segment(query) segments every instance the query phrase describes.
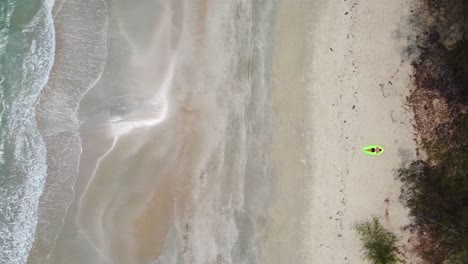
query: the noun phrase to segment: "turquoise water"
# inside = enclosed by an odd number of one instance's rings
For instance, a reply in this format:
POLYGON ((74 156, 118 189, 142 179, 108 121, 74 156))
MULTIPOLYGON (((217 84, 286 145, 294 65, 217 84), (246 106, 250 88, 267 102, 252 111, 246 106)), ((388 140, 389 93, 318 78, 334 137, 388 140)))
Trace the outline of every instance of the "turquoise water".
POLYGON ((52 1, 42 1, 0 0, 0 7, 0 263, 25 263, 32 244, 37 221, 37 213, 39 198, 43 190, 46 174, 45 148, 44 143, 36 127, 34 108, 42 89, 46 82, 53 62, 54 46, 54 32, 51 14, 52 1))

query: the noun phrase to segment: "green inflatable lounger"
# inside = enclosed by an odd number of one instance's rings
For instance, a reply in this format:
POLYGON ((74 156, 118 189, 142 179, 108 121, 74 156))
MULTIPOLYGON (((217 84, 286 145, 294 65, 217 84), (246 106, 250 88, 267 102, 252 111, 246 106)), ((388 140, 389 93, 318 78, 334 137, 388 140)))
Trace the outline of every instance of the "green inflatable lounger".
POLYGON ((382 147, 378 145, 369 145, 365 147, 362 150, 365 154, 373 156, 377 156, 381 155, 384 151, 383 147, 382 147))

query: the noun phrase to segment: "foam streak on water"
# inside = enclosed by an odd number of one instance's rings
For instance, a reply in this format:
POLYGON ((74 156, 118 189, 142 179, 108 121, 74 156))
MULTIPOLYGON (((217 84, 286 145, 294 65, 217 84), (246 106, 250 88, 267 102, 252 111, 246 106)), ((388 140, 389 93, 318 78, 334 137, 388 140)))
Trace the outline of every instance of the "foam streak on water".
POLYGON ((47 81, 54 57, 55 37, 51 12, 53 0, 29 2, 8 1, 1 4, 0 39, 0 143, 0 263, 25 263, 32 244, 36 227, 39 198, 42 192, 46 176, 46 153, 44 143, 36 127, 34 107, 42 89, 47 81))

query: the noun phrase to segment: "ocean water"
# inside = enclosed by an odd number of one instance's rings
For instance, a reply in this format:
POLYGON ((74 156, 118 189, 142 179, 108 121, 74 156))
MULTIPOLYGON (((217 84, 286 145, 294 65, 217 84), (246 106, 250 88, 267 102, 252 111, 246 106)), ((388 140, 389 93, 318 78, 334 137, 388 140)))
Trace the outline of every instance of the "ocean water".
POLYGON ((35 118, 34 107, 47 80, 54 58, 55 38, 51 10, 53 2, 49 1, 18 1, 2 0, 0 4, 0 130, 0 263, 25 263, 30 249, 32 245, 37 221, 39 198, 42 192, 46 176, 46 148, 37 128, 35 118))
POLYGON ((266 263, 269 225, 275 200, 277 176, 271 158, 271 147, 274 136, 271 91, 272 68, 277 1, 157 0, 74 0, 38 1, 3 0, 0 37, 1 70, 0 229, 0 263, 169 263, 266 263))

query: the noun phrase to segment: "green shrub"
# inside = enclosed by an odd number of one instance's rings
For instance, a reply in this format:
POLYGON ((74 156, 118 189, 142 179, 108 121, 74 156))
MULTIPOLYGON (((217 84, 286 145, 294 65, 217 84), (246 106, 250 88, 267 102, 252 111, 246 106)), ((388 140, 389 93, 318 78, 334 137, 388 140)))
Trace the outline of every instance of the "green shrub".
POLYGON ((398 256, 397 237, 391 232, 383 228, 378 219, 379 218, 374 217, 371 221, 367 221, 356 224, 355 229, 359 236, 363 244, 364 254, 364 258, 368 260, 374 264, 389 264, 398 263, 399 259, 398 256))

